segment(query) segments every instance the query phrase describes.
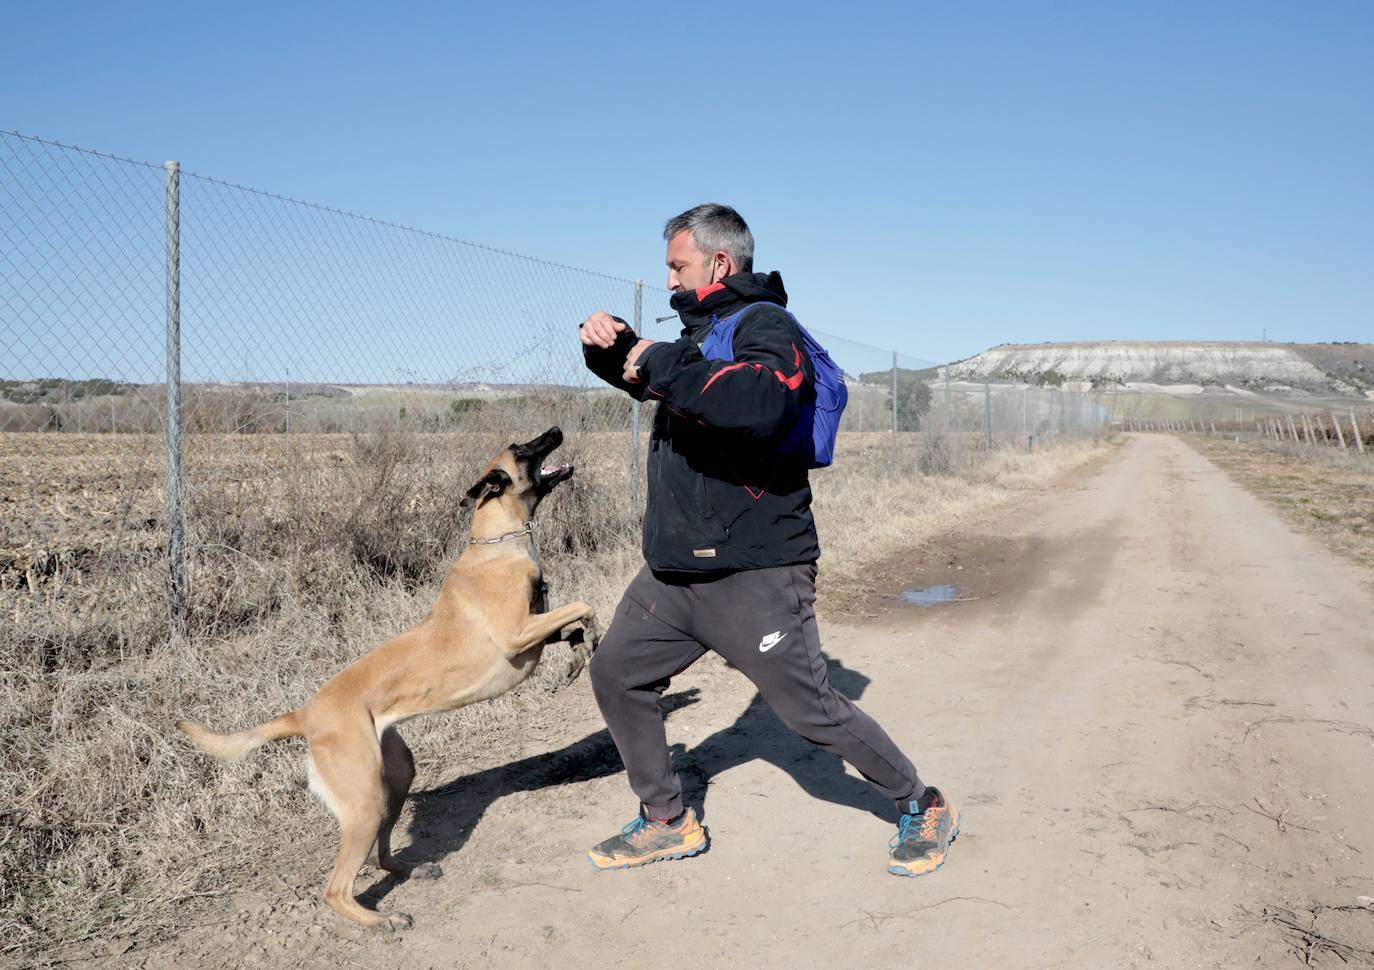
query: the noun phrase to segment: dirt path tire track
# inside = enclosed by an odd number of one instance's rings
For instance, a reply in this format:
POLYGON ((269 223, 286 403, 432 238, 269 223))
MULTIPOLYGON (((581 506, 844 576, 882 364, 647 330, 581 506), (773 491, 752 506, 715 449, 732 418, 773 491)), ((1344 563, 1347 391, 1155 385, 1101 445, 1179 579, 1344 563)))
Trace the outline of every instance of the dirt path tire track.
MULTIPOLYGON (((885 874, 886 807, 855 777, 784 730, 735 672, 704 662, 675 681, 669 735, 714 845, 698 859, 612 873, 593 872, 582 853, 633 815, 633 802, 583 682, 574 720, 550 727, 522 762, 491 765, 417 801, 410 858, 441 861, 444 878, 393 887, 379 905, 413 914, 414 930, 387 938, 343 926, 309 897, 269 911, 263 901, 170 943, 122 957, 125 966, 356 965, 378 967, 631 966, 929 967, 1301 966, 1277 925, 1257 919, 1266 906, 1342 905, 1374 892, 1374 658, 1369 578, 1293 531, 1180 440, 1141 435, 1091 479, 929 550, 912 564, 912 581, 946 582, 957 559, 974 600, 926 610, 899 608, 861 626, 823 626, 835 680, 895 735, 931 782, 945 786, 963 809, 963 833, 943 871, 917 881, 885 874)), ((1326 914, 1319 929, 1355 947, 1374 952, 1374 912, 1326 914)))

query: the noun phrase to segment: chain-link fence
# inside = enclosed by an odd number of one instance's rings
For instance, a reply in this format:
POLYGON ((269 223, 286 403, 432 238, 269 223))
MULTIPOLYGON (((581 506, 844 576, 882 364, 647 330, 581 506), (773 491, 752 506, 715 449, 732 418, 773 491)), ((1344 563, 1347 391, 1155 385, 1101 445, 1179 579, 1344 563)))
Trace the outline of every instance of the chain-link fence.
MULTIPOLYGON (((380 432, 516 439, 556 423, 581 440, 599 442, 603 475, 628 475, 628 516, 642 503, 643 456, 651 405, 638 408, 596 380, 582 365, 572 328, 592 310, 601 308, 632 322, 640 334, 661 339, 678 333, 664 289, 499 250, 185 172, 13 133, 0 133, 0 475, 6 506, 0 588, 28 588, 67 559, 129 551, 178 559, 182 466, 188 502, 213 484, 266 507, 351 468, 350 440, 380 432)), ((851 395, 841 432, 864 437, 866 460, 901 465, 935 435, 973 447, 1033 447, 1038 437, 1094 431, 1103 421, 1100 406, 1066 390, 949 383, 938 366, 828 333, 812 329, 846 373, 851 395)), ((334 489, 361 488, 355 476, 334 489)))
POLYGON ((971 382, 954 379, 950 367, 888 351, 826 333, 814 331, 847 374, 849 399, 840 429, 843 435, 877 435, 886 437, 894 465, 901 465, 903 456, 916 459, 915 467, 922 471, 940 470, 949 460, 950 453, 1009 448, 1032 450, 1059 437, 1080 437, 1096 434, 1110 422, 1110 412, 1100 395, 1087 387, 971 382))
POLYGON ((1059 436, 1079 436, 1096 433, 1111 422, 1110 409, 1101 396, 1088 387, 1070 385, 1037 385, 1017 383, 972 383, 950 379, 947 368, 942 367, 932 386, 931 420, 934 425, 982 435, 987 448, 1002 444, 1019 444, 1032 449, 1037 440, 1049 440, 1059 436))
POLYGON ((5 177, 3 391, 0 430, 152 433, 163 428, 167 250, 173 231, 179 232, 181 363, 184 426, 188 432, 260 433, 367 431, 399 426, 433 430, 509 425, 541 398, 556 393, 564 418, 607 430, 624 430, 631 416, 623 400, 596 386, 569 348, 568 325, 596 306, 633 319, 638 288, 636 282, 550 263, 185 173, 6 133, 0 158, 5 177), (168 216, 171 203, 179 208, 179 227, 168 216))

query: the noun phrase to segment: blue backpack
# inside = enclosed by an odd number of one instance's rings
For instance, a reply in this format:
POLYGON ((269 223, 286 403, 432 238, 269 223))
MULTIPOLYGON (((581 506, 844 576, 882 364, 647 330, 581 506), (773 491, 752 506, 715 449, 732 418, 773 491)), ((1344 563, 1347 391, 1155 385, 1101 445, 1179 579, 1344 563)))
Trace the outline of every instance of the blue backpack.
MULTIPOLYGON (((843 410, 847 403, 848 393, 841 370, 822 347, 793 315, 783 310, 795 323, 803 341, 803 351, 813 364, 815 398, 803 407, 796 424, 778 443, 777 450, 781 454, 803 458, 809 468, 828 467, 833 461, 835 443, 843 410)), ((714 360, 733 361, 733 338, 741 319, 754 307, 762 305, 778 306, 774 304, 751 303, 728 317, 713 320, 712 327, 700 348, 704 358, 714 360)))

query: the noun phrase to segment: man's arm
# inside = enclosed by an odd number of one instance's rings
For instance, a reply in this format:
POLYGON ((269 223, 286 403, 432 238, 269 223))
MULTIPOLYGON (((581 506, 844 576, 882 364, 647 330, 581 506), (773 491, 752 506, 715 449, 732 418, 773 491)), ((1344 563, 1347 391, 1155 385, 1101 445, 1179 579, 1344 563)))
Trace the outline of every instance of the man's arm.
POLYGON ((802 341, 790 317, 783 311, 761 307, 742 320, 734 333, 734 362, 705 359, 693 340, 685 338, 671 343, 657 343, 645 349, 638 358, 639 375, 646 389, 645 398, 658 399, 676 413, 713 428, 742 432, 756 438, 770 438, 792 427, 805 400, 814 393, 812 364, 802 350, 802 341))
POLYGON ((625 363, 629 353, 639 339, 625 321, 599 311, 581 325, 580 333, 585 365, 597 376, 610 385, 629 394, 637 400, 643 400, 646 387, 641 383, 628 383, 624 377, 625 363))

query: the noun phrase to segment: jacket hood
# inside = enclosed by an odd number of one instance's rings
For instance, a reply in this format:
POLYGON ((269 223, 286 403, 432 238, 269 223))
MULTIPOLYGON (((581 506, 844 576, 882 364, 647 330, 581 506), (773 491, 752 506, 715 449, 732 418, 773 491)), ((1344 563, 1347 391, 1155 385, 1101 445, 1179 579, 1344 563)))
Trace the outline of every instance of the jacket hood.
POLYGON ((788 297, 780 273, 775 270, 766 274, 760 273, 739 273, 721 280, 723 286, 734 293, 744 302, 769 301, 786 307, 788 297))
POLYGON ((678 314, 684 326, 684 335, 694 335, 703 327, 709 325, 711 318, 726 316, 749 303, 766 302, 786 306, 788 298, 780 273, 773 271, 768 273, 737 273, 711 285, 675 293, 670 300, 670 305, 678 314))

